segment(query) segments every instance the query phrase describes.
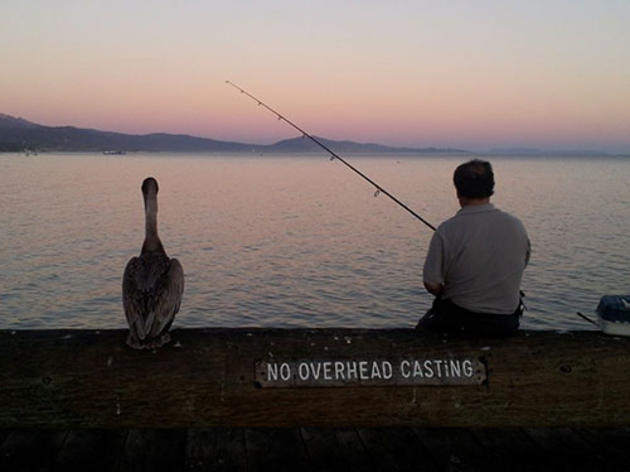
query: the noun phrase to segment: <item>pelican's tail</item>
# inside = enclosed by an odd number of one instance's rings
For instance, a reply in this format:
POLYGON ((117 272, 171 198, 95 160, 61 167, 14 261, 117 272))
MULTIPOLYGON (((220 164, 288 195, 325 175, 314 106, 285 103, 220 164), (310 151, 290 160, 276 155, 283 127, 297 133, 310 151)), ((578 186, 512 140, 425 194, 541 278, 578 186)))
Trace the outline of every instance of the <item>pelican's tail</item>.
MULTIPOLYGON (((155 319, 155 310, 151 309, 153 310, 150 310, 147 316, 144 320, 142 329, 143 331, 143 335, 142 333, 141 339, 145 340, 144 339, 147 335, 151 335, 151 333, 155 319)), ((140 324, 141 323, 143 322, 139 320, 140 324)))

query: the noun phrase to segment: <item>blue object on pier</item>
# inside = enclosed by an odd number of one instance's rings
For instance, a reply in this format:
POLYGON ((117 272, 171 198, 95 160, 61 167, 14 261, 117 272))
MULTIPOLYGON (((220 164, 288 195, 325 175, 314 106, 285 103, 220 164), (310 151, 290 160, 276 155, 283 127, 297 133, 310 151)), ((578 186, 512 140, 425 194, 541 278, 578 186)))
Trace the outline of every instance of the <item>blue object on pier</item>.
POLYGON ((596 312, 598 316, 599 325, 604 333, 615 335, 630 336, 630 295, 625 296, 617 295, 606 295, 601 298, 598 306, 596 312))

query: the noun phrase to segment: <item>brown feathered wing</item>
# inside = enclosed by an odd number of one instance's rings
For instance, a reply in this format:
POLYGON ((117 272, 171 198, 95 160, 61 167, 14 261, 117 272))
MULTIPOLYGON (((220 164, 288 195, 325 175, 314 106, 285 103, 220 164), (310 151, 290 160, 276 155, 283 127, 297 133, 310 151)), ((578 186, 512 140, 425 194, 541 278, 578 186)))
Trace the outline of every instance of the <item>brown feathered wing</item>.
POLYGON ((169 259, 166 255, 156 254, 154 255, 143 255, 133 258, 128 262, 123 277, 123 303, 127 320, 129 325, 132 337, 135 336, 141 343, 160 336, 168 331, 173 320, 180 307, 184 288, 184 276, 182 267, 177 259, 169 259))

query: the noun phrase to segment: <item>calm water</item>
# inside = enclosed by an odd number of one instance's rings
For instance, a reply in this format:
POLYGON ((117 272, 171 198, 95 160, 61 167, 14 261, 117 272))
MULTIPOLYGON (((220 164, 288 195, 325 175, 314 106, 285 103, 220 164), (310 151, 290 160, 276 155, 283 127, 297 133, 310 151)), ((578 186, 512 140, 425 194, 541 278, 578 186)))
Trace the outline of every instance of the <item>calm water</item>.
MULTIPOLYGON (((431 297, 421 288, 421 270, 431 231, 384 196, 374 198, 371 187, 338 163, 323 157, 241 157, 157 155, 42 155, 34 157, 0 155, 0 328, 113 328, 126 326, 121 305, 121 278, 127 259, 139 253, 143 238, 143 207, 139 184, 149 174, 159 180, 159 231, 168 253, 182 262, 186 275, 184 302, 175 324, 181 326, 287 326, 411 327, 430 305, 431 297)), ((575 314, 576 309, 591 313, 603 293, 630 293, 630 265, 626 256, 630 247, 630 159, 553 159, 493 158, 497 184, 494 204, 521 217, 530 235, 534 252, 523 282, 528 308, 523 326, 544 329, 589 329, 575 314)), ((451 182, 452 171, 462 158, 349 158, 353 163, 436 225, 458 210, 451 182)))

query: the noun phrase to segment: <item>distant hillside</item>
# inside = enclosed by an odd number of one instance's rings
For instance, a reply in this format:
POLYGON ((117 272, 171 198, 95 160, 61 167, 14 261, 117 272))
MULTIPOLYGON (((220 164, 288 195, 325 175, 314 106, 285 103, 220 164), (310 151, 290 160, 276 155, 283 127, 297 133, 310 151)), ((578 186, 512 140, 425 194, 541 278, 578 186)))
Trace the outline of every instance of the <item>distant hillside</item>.
MULTIPOLYGON (((271 145, 258 145, 223 141, 178 134, 157 133, 142 135, 136 135, 79 128, 68 126, 54 127, 41 125, 0 113, 0 152, 20 152, 26 150, 47 151, 67 151, 100 152, 110 150, 115 150, 131 152, 136 151, 163 152, 206 152, 241 153, 246 152, 263 153, 296 153, 323 152, 320 148, 309 139, 297 138, 283 140, 271 145)), ((348 141, 335 141, 322 138, 316 138, 336 152, 373 154, 378 153, 395 153, 464 154, 468 151, 454 149, 420 148, 399 148, 367 143, 359 143, 348 141)))
POLYGON ((35 124, 22 119, 0 114, 0 151, 8 151, 17 152, 27 149, 42 151, 94 151, 98 152, 108 150, 139 151, 227 151, 240 152, 252 150, 252 145, 220 141, 184 135, 177 135, 161 133, 142 135, 136 135, 79 128, 69 126, 53 127, 35 124))
MULTIPOLYGON (((360 143, 349 141, 336 141, 314 136, 317 140, 334 151, 339 153, 370 154, 380 154, 391 153, 402 154, 406 153, 413 154, 468 154, 471 152, 465 150, 449 148, 436 148, 432 147, 424 148, 416 148, 394 147, 371 143, 360 143)), ((274 152, 317 152, 322 151, 320 147, 308 138, 299 137, 280 141, 272 145, 274 152)))
POLYGON ((586 149, 576 150, 567 149, 559 150, 548 150, 533 148, 493 148, 485 154, 492 156, 507 156, 530 157, 585 157, 608 156, 612 156, 627 157, 627 155, 621 154, 612 154, 597 150, 586 149))
MULTIPOLYGON (((45 126, 19 118, 0 113, 0 152, 45 151, 74 152, 133 151, 158 152, 209 152, 271 154, 294 153, 320 153, 324 151, 309 139, 300 137, 283 140, 270 145, 260 145, 223 141, 180 134, 156 133, 139 135, 111 132, 67 126, 45 126)), ((360 143, 349 141, 337 141, 316 137, 319 141, 332 150, 341 154, 444 155, 460 155, 549 157, 559 156, 580 157, 606 156, 611 154, 595 150, 559 150, 551 151, 529 148, 505 148, 493 149, 484 153, 476 153, 462 149, 429 147, 423 148, 394 147, 371 143, 360 143)), ((618 156, 630 157, 626 154, 618 156)))

